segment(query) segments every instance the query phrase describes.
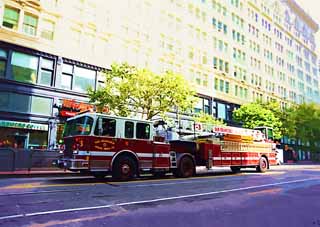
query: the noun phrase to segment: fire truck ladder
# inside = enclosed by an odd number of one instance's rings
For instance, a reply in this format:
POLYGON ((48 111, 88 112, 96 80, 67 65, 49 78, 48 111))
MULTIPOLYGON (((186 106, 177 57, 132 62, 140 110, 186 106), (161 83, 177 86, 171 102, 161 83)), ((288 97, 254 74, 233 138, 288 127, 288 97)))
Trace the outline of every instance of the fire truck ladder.
POLYGON ((177 168, 176 153, 177 152, 171 151, 170 154, 170 160, 171 168, 177 168))

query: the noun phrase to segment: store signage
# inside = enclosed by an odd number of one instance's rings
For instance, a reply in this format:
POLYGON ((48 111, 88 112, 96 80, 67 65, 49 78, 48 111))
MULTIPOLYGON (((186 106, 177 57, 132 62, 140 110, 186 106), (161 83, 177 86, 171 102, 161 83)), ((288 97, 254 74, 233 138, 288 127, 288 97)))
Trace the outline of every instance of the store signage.
POLYGON ((33 123, 22 122, 10 121, 0 120, 0 127, 18 128, 23 129, 37 130, 44 131, 48 131, 48 125, 33 123))
POLYGON ((93 105, 81 102, 76 102, 75 100, 71 100, 66 99, 62 100, 62 108, 68 108, 76 110, 80 112, 92 109, 95 107, 93 105))
MULTIPOLYGON (((95 108, 95 106, 94 105, 82 102, 78 102, 74 100, 67 99, 63 99, 62 102, 59 113, 60 116, 65 117, 72 117, 82 112, 89 110, 94 110, 95 108)), ((102 111, 103 113, 107 113, 109 112, 109 108, 108 107, 104 107, 102 111)))
POLYGON ((61 110, 60 113, 61 116, 66 117, 72 117, 76 115, 78 113, 76 112, 69 111, 65 110, 61 110))
POLYGON ((94 109, 94 107, 93 105, 81 102, 77 102, 74 100, 67 99, 63 99, 62 102, 59 113, 60 116, 65 117, 72 117, 76 115, 81 112, 94 109))

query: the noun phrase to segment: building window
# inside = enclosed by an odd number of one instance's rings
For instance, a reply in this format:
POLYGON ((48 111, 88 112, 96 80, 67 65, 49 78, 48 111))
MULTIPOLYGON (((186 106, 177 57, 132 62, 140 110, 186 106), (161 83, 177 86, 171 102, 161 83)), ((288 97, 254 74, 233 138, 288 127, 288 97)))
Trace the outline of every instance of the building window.
POLYGON ((11 68, 11 72, 14 80, 22 82, 31 83, 36 83, 37 79, 38 58, 37 57, 18 52, 12 52, 11 68))
POLYGON ((31 96, 27 95, 14 93, 8 92, 0 92, 0 110, 2 111, 9 112, 28 113, 30 112, 30 110, 31 96))
POLYGON ((55 23, 51 21, 47 20, 43 20, 42 22, 42 26, 41 37, 48 40, 53 40, 54 36, 55 23))
POLYGON ((104 81, 98 81, 97 88, 98 89, 102 89, 106 86, 105 85, 104 81))
POLYGON ((203 111, 203 99, 201 98, 197 98, 197 101, 194 107, 194 112, 197 113, 201 113, 199 112, 203 111))
POLYGON ((54 64, 52 60, 47 59, 43 58, 42 60, 41 58, 41 70, 39 75, 38 76, 38 84, 44 85, 47 86, 51 86, 53 73, 53 66, 54 64))
POLYGON ((229 84, 229 82, 225 82, 225 93, 229 93, 230 82, 229 84))
POLYGON ((205 103, 203 105, 204 109, 204 113, 209 114, 210 114, 210 103, 208 99, 204 99, 203 102, 205 103))
POLYGON ((24 33, 34 36, 36 35, 37 26, 38 22, 38 18, 36 16, 29 14, 26 13, 24 17, 23 28, 24 33))
POLYGON ((72 89, 72 85, 73 69, 73 65, 65 64, 63 64, 62 67, 62 74, 57 74, 56 83, 56 87, 59 88, 67 90, 71 90, 72 89))
POLYGON ((19 11, 18 9, 8 8, 10 7, 5 7, 4 12, 3 22, 3 26, 14 30, 17 30, 18 26, 19 16, 19 11))
POLYGON ((94 88, 95 88, 96 72, 96 71, 83 68, 75 66, 68 64, 63 64, 62 70, 62 74, 61 75, 57 75, 56 86, 56 87, 64 89, 77 91, 80 92, 86 92, 89 87, 94 88))
POLYGON ((219 88, 221 89, 219 89, 222 93, 224 90, 224 82, 221 78, 219 82, 220 84, 219 88))
POLYGON ((214 101, 212 101, 212 114, 215 118, 216 117, 217 111, 217 103, 214 101))
POLYGON ((74 75, 73 90, 81 92, 86 92, 89 87, 94 88, 95 86, 95 80, 96 72, 92 70, 87 69, 78 67, 75 67, 74 75))
POLYGON ((33 149, 37 148, 38 149, 42 149, 47 147, 48 136, 48 132, 46 131, 31 131, 29 135, 29 140, 28 149, 33 149))
POLYGON ((219 86, 218 78, 215 78, 214 81, 214 89, 217 90, 218 90, 218 84, 219 86))
POLYGON ((32 96, 31 103, 31 113, 36 114, 44 115, 49 116, 51 115, 52 105, 52 99, 48 98, 39 97, 35 96, 32 96))
POLYGON ((0 78, 4 78, 5 76, 6 69, 7 53, 5 50, 1 49, 0 50, 0 78))
POLYGON ((61 75, 61 80, 60 84, 62 89, 71 90, 72 80, 72 75, 64 74, 61 75))
POLYGON ((218 106, 218 111, 217 118, 222 119, 224 119, 222 120, 226 119, 226 105, 221 103, 218 103, 217 108, 218 106))

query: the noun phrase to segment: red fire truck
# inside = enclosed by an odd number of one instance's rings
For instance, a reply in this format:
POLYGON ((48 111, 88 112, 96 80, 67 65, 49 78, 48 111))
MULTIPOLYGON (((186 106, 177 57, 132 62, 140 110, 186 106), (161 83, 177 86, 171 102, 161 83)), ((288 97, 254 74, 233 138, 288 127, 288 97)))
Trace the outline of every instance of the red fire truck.
POLYGON ((64 147, 63 155, 54 163, 59 167, 74 171, 88 172, 98 178, 102 178, 111 173, 115 179, 126 180, 139 176, 140 173, 147 172, 160 175, 170 172, 179 177, 190 177, 194 175, 197 166, 205 166, 209 169, 215 166, 229 166, 233 172, 238 172, 243 168, 253 167, 262 172, 266 171, 270 165, 276 165, 276 153, 268 137, 272 136, 272 129, 264 127, 254 130, 223 126, 205 126, 201 124, 195 124, 195 130, 193 135, 186 136, 177 140, 167 141, 161 136, 157 136, 154 129, 154 122, 89 112, 80 114, 69 119, 65 125, 64 136, 64 147))

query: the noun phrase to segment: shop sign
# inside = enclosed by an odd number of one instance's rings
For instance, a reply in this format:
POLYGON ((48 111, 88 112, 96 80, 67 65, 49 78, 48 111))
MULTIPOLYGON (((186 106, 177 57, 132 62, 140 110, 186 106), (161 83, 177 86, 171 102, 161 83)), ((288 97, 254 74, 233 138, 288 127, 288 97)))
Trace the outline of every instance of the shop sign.
MULTIPOLYGON (((62 102, 59 113, 60 116, 67 117, 72 117, 78 114, 79 113, 89 110, 93 110, 96 109, 94 105, 82 102, 77 102, 74 100, 67 99, 63 99, 62 102)), ((103 113, 107 113, 109 112, 109 108, 107 106, 105 107, 104 107, 102 111, 103 113)))
POLYGON ((48 131, 48 125, 33 123, 22 122, 10 121, 0 120, 0 127, 18 128, 23 129, 37 130, 44 131, 48 131))
POLYGON ((78 113, 76 112, 69 111, 65 110, 61 110, 60 113, 61 116, 66 117, 72 117, 76 115, 78 113))
POLYGON ((80 112, 92 109, 95 107, 93 105, 81 102, 77 102, 74 100, 72 100, 64 99, 62 103, 62 108, 67 108, 76 110, 80 112))

